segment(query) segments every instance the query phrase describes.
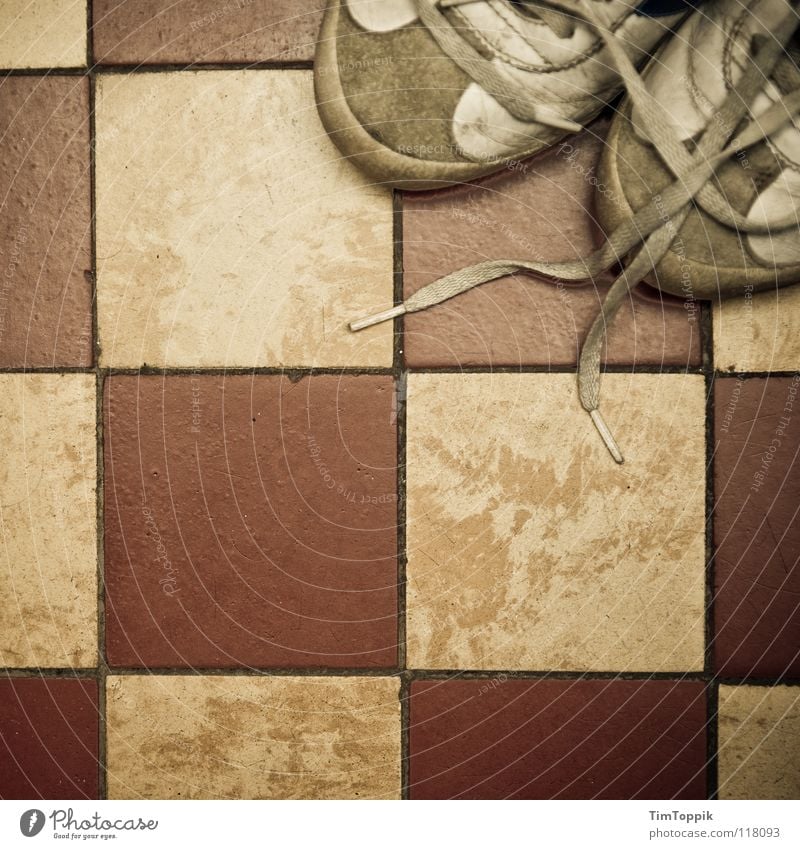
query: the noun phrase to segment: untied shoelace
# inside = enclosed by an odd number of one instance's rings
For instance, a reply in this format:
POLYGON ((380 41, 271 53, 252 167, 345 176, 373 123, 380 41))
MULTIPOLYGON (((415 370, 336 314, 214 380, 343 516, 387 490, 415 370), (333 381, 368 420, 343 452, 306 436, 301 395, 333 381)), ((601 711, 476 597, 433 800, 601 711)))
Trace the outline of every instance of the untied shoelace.
MULTIPOLYGON (((608 235, 603 245, 586 258, 556 263, 513 260, 490 260, 462 269, 425 286, 400 304, 348 324, 353 332, 407 313, 427 309, 484 283, 524 270, 567 281, 593 278, 629 254, 627 264, 612 285, 583 343, 578 368, 578 387, 581 404, 589 414, 615 462, 623 463, 622 453, 599 410, 601 353, 607 328, 632 288, 654 269, 669 250, 694 203, 719 222, 744 233, 771 234, 798 224, 794 212, 782 219, 765 222, 749 220, 732 208, 710 178, 726 159, 777 132, 800 111, 800 88, 779 98, 759 116, 753 116, 731 142, 729 127, 737 127, 749 113, 749 105, 765 84, 799 23, 791 3, 786 2, 787 14, 769 39, 763 39, 746 68, 691 153, 676 135, 655 98, 651 96, 623 46, 589 2, 578 0, 548 0, 551 6, 585 21, 600 35, 631 100, 639 134, 648 139, 676 178, 670 185, 608 235)), ((421 20, 429 27, 452 27, 434 0, 417 0, 421 20)), ((466 62, 461 54, 461 68, 471 67, 479 84, 487 69, 479 63, 466 62)), ((452 48, 449 35, 438 41, 448 53, 452 48)), ((493 78, 492 94, 511 80, 505 77, 501 85, 493 78)), ((507 94, 517 103, 524 93, 509 90, 507 94)), ((495 75, 498 70, 476 53, 495 75)), ((537 115, 535 106, 523 114, 537 115)))

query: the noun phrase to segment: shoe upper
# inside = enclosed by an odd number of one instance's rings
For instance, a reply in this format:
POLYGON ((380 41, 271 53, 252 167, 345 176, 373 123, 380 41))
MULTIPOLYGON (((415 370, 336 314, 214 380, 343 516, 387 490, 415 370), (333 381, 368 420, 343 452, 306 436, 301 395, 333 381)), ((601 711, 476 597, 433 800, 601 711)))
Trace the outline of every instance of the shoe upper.
MULTIPOLYGON (((796 116, 769 137, 746 149, 740 148, 716 170, 714 182, 729 207, 749 221, 767 225, 767 233, 738 232, 695 205, 680 230, 671 251, 658 268, 658 286, 675 294, 684 294, 689 278, 695 297, 726 297, 752 291, 800 281, 800 132, 800 124, 796 116), (788 217, 796 222, 794 226, 776 226, 788 217)), ((769 38, 790 9, 786 0, 708 0, 658 52, 643 75, 648 92, 654 97, 677 138, 691 151, 710 126, 719 125, 722 105, 745 71, 763 40, 769 38)), ((601 167, 602 176, 618 186, 621 197, 597 198, 601 224, 612 229, 632 211, 643 208, 676 179, 649 138, 638 111, 626 103, 614 121, 601 167)), ((733 146, 744 125, 800 86, 800 74, 797 64, 800 48, 796 31, 777 63, 753 99, 741 127, 722 127, 733 146)))
MULTIPOLYGON (((565 128, 529 119, 530 105, 558 121, 587 123, 622 87, 599 36, 587 25, 542 2, 540 13, 535 5, 501 0, 444 0, 440 7, 432 0, 338 0, 337 69, 350 112, 371 136, 398 153, 424 160, 489 163, 532 154, 564 138, 565 128), (501 83, 505 80, 517 96, 504 105, 455 61, 441 45, 454 33, 471 50, 490 63, 501 83), (431 25, 424 7, 435 7, 446 23, 440 27, 431 25)), ((586 0, 601 10, 605 22, 620 38, 631 58, 639 65, 686 12, 685 5, 676 13, 657 18, 636 14, 636 4, 627 0, 586 0)))

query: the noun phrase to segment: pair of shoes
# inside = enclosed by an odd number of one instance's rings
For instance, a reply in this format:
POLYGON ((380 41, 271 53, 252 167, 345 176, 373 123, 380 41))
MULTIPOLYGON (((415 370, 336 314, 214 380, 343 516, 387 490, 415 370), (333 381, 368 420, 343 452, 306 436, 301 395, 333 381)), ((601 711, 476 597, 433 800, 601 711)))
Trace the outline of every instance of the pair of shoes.
POLYGON ((568 262, 489 261, 455 272, 427 286, 401 304, 350 324, 354 331, 403 314, 425 309, 478 285, 523 270, 559 279, 591 279, 618 262, 623 266, 584 342, 578 368, 579 397, 617 463, 624 459, 599 411, 600 363, 606 328, 634 285, 645 279, 665 292, 693 300, 724 298, 800 282, 800 49, 798 4, 785 0, 708 0, 692 10, 685 0, 332 0, 326 12, 315 62, 315 87, 319 112, 327 131, 345 156, 377 182, 410 190, 450 185, 490 173, 559 142, 588 122, 622 91, 626 93, 614 115, 600 165, 596 211, 607 240, 594 254, 568 262))

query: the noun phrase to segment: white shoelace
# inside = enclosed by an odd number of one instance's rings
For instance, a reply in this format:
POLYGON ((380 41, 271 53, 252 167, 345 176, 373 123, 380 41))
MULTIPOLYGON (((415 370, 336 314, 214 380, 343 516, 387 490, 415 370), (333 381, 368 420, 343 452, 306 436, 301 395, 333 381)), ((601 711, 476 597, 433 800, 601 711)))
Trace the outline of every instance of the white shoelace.
MULTIPOLYGON (((621 451, 599 411, 601 353, 607 328, 626 296, 664 258, 694 204, 722 224, 743 233, 772 234, 798 225, 795 211, 778 221, 760 222, 747 219, 731 207, 711 178, 719 166, 732 156, 774 134, 800 113, 800 88, 781 97, 756 118, 748 109, 781 57, 798 24, 798 16, 789 0, 785 0, 787 14, 770 38, 763 41, 693 151, 686 150, 656 100, 652 97, 621 44, 596 14, 590 3, 573 0, 548 0, 553 5, 581 18, 594 28, 602 38, 631 99, 631 122, 636 115, 640 120, 637 130, 654 148, 675 176, 674 182, 609 234, 603 246, 584 259, 555 263, 505 260, 490 260, 456 271, 426 286, 398 305, 350 323, 353 332, 407 313, 423 310, 482 284, 524 270, 564 280, 591 279, 638 248, 611 287, 584 342, 578 366, 578 385, 581 404, 590 416, 615 462, 623 463, 621 451), (738 126, 749 116, 746 125, 731 142, 729 128, 738 126)), ((433 0, 418 0, 420 7, 433 5, 433 0)))

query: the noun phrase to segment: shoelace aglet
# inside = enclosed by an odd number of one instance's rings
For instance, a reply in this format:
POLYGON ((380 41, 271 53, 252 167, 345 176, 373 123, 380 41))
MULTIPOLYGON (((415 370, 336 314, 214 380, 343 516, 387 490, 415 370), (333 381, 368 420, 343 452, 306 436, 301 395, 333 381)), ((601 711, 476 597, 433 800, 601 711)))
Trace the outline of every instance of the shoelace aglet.
POLYGON ((613 458, 618 464, 624 464, 624 459, 618 445, 598 409, 590 410, 590 415, 596 428, 613 458))
POLYGON ((536 110, 537 117, 541 118, 541 122, 551 127, 573 133, 581 132, 584 128, 583 125, 562 117, 553 111, 541 109, 536 110))
POLYGON ((368 316, 349 322, 348 327, 352 332, 356 332, 371 326, 398 317, 406 312, 405 305, 401 304, 396 306, 368 316))

